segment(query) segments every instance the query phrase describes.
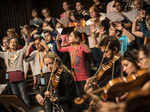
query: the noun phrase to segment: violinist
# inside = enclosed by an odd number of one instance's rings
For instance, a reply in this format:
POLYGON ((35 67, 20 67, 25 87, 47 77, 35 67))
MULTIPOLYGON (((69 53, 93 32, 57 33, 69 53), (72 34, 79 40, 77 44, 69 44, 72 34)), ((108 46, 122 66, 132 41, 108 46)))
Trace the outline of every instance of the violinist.
POLYGON ((76 92, 74 79, 73 78, 66 66, 63 65, 58 55, 53 52, 47 52, 49 53, 45 54, 43 59, 44 63, 48 69, 49 71, 53 73, 50 79, 52 78, 52 86, 48 87, 50 88, 47 92, 47 88, 48 84, 46 84, 45 88, 41 93, 36 95, 36 99, 39 104, 43 106, 44 104, 44 97, 46 96, 50 100, 51 104, 50 103, 51 107, 52 107, 50 112, 73 112, 74 110, 74 106, 73 101, 76 96, 76 92), (51 92, 50 90, 53 86, 54 79, 53 77, 58 74, 57 73, 61 68, 60 77, 57 77, 59 80, 58 84, 55 89, 54 89, 52 93, 49 92, 51 92))
MULTIPOLYGON (((110 61, 113 59, 114 55, 118 56, 119 58, 121 55, 119 51, 120 51, 120 44, 119 40, 115 37, 111 36, 107 36, 100 42, 99 46, 101 50, 103 53, 103 57, 110 61), (108 48, 107 50, 106 48, 109 42, 111 43, 109 45, 108 48), (106 49, 106 52, 105 50, 106 49)), ((102 87, 106 85, 108 81, 112 79, 113 78, 118 77, 120 75, 121 65, 120 61, 118 60, 117 60, 114 65, 114 70, 111 71, 109 73, 103 80, 98 83, 99 87, 102 87), (113 73, 111 72, 113 71, 113 73)), ((85 92, 89 87, 89 85, 88 85, 90 81, 92 78, 92 77, 88 79, 87 78, 86 83, 84 87, 85 92)))

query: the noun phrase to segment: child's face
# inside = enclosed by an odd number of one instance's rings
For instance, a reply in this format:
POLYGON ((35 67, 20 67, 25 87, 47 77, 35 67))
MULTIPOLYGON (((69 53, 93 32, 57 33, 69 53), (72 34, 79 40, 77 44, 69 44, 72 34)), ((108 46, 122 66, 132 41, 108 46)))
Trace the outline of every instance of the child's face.
POLYGON ((12 49, 16 50, 18 45, 17 42, 17 40, 15 39, 11 39, 9 45, 10 49, 12 49))
POLYGON ((62 28, 61 25, 62 24, 57 23, 56 25, 56 29, 62 28))
POLYGON ((7 32, 7 36, 11 38, 14 37, 13 33, 7 32))
POLYGON ((138 1, 134 1, 134 3, 133 3, 136 9, 139 10, 140 10, 141 6, 140 8, 140 5, 138 1))
POLYGON ((116 10, 119 12, 121 12, 122 8, 121 4, 118 2, 116 2, 115 5, 116 10))
POLYGON ((25 28, 24 27, 22 31, 27 34, 28 34, 29 31, 25 28))
POLYGON ((34 46, 35 44, 35 46, 38 51, 42 51, 44 48, 41 44, 39 40, 35 40, 34 46))
POLYGON ((63 6, 63 9, 66 10, 64 11, 69 10, 69 6, 65 1, 62 6, 63 6))
POLYGON ((3 45, 5 49, 8 49, 9 48, 9 44, 7 39, 4 39, 3 41, 3 45))
POLYGON ((109 32, 109 36, 116 36, 116 29, 111 25, 110 24, 109 32))
POLYGON ((35 17, 37 17, 37 12, 33 10, 32 12, 32 16, 35 17))
POLYGON ((75 21, 75 18, 73 13, 71 13, 70 18, 72 21, 75 21))
POLYGON ((69 43, 74 43, 75 41, 75 36, 73 32, 71 32, 69 36, 69 43))
POLYGON ((45 38, 46 43, 47 42, 51 42, 53 38, 51 34, 47 33, 44 34, 45 38))
POLYGON ((94 10, 90 9, 89 11, 90 15, 92 18, 96 17, 96 12, 94 10))
POLYGON ((43 26, 43 28, 48 26, 48 24, 47 23, 43 23, 42 28, 43 26))
POLYGON ((78 1, 76 4, 76 10, 78 11, 82 10, 82 6, 78 1))

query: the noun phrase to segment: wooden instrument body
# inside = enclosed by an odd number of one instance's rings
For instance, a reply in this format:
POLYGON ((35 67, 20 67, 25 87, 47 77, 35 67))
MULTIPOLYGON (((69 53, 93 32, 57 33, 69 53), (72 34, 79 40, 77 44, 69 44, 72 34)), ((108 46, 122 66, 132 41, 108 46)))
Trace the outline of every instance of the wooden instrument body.
POLYGON ((132 76, 124 77, 120 77, 110 80, 106 85, 103 90, 104 90, 104 95, 103 93, 102 98, 105 102, 107 99, 108 98, 114 98, 123 94, 126 92, 130 91, 131 90, 136 89, 143 86, 148 79, 149 76, 148 75, 147 70, 140 70, 136 73, 131 75, 132 76))

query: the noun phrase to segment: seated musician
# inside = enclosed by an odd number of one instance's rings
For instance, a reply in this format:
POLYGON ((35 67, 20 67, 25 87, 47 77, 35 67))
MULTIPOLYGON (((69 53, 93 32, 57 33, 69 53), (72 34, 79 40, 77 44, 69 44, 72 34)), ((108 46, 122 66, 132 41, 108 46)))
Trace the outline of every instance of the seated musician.
POLYGON ((45 95, 50 101, 50 104, 52 108, 51 107, 51 112, 73 112, 74 110, 74 105, 73 101, 76 96, 76 92, 74 79, 73 78, 66 66, 63 65, 58 55, 53 52, 48 52, 44 57, 43 59, 44 63, 47 67, 50 72, 52 72, 51 76, 50 77, 52 84, 51 86, 51 83, 49 89, 47 92, 48 87, 47 89, 48 84, 46 84, 46 86, 42 93, 36 95, 36 99, 40 105, 44 106, 44 99, 45 95), (58 85, 57 86, 53 84, 53 82, 57 82, 58 85), (52 90, 51 94, 50 92, 51 88, 56 87, 53 89, 52 90), (59 75, 60 73, 60 77, 59 75))
MULTIPOLYGON (((101 50, 103 53, 103 57, 110 61, 113 59, 114 55, 120 57, 121 55, 119 51, 120 51, 120 44, 119 40, 115 37, 111 36, 106 36, 101 42, 99 46, 100 46, 101 50), (108 49, 106 49, 106 48, 108 44, 108 49), (108 42, 110 42, 109 46, 108 43, 108 42)), ((120 75, 121 65, 120 61, 118 59, 115 63, 114 68, 114 73, 110 72, 112 71, 111 69, 108 75, 106 75, 106 77, 100 82, 98 83, 99 87, 102 87, 106 85, 108 81, 112 79, 113 78, 118 77, 120 75)), ((88 79, 87 78, 86 83, 84 87, 85 92, 89 87, 89 85, 88 85, 90 81, 93 77, 92 77, 88 79)))

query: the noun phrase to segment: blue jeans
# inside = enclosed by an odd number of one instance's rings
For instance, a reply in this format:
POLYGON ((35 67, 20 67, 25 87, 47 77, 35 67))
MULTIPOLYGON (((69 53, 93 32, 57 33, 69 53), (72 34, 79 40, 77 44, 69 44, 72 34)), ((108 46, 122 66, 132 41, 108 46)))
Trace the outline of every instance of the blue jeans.
POLYGON ((20 81, 18 82, 11 82, 10 84, 13 94, 17 95, 18 97, 22 96, 21 97, 28 106, 30 107, 30 103, 28 94, 27 93, 25 82, 26 81, 20 81))
POLYGON ((86 82, 87 81, 77 81, 75 82, 77 93, 78 96, 81 97, 85 94, 84 90, 84 86, 86 82))

